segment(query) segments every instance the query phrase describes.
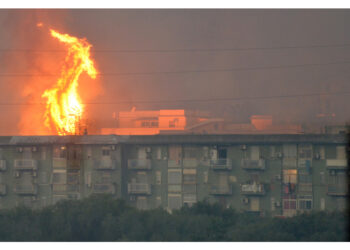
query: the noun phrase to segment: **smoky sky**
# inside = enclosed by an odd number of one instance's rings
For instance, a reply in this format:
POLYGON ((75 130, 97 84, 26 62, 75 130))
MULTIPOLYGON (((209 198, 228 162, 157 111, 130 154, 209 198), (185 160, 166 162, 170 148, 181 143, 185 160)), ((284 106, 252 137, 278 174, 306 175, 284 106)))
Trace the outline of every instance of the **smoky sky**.
MULTIPOLYGON (((53 26, 73 35, 86 38, 93 46, 93 55, 100 73, 99 82, 103 89, 86 105, 91 119, 101 126, 108 126, 114 112, 130 110, 133 106, 137 109, 188 109, 208 112, 212 117, 222 117, 237 122, 248 122, 251 115, 272 115, 275 121, 304 123, 309 122, 317 122, 317 115, 321 113, 335 113, 334 121, 344 122, 349 119, 350 114, 347 108, 350 89, 348 80, 349 76, 350 46, 341 46, 350 43, 350 10, 214 10, 188 10, 172 9, 142 10, 93 9, 85 10, 0 10, 0 49, 9 50, 34 49, 47 48, 42 40, 38 48, 34 37, 25 42, 26 32, 25 27, 36 24, 29 21, 19 30, 11 23, 35 12, 40 13, 34 21, 39 21, 41 15, 53 26), (320 97, 316 93, 338 93, 320 97), (289 65, 305 65, 296 67, 279 67, 289 65), (227 71, 237 68, 250 70, 227 71)), ((2 103, 26 101, 18 93, 18 86, 25 83, 25 78, 15 79, 0 77, 1 97, 2 103), (10 83, 17 87, 11 88, 10 83)), ((11 127, 12 133, 16 133, 15 124, 21 115, 18 106, 0 106, 0 116, 4 122, 0 132, 4 134, 11 127)), ((6 60, 0 60, 2 65, 1 74, 28 74, 28 68, 22 66, 6 68, 6 60)), ((29 60, 30 68, 31 52, 16 52, 16 61, 29 60)), ((15 54, 2 51, 0 56, 7 59, 15 54)), ((58 49, 49 44, 47 53, 53 53, 50 49, 58 49)))

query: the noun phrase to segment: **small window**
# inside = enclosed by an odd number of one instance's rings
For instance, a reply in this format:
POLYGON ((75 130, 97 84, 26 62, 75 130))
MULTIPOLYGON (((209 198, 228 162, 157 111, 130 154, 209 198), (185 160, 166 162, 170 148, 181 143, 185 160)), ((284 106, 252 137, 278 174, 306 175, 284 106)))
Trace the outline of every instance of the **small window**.
POLYGON ((67 154, 67 150, 65 146, 57 146, 59 147, 54 147, 53 153, 53 157, 56 158, 66 158, 67 154))
POLYGON ((110 150, 104 149, 102 151, 102 156, 109 156, 110 154, 110 150))
POLYGON ((218 158, 221 159, 226 159, 227 157, 227 149, 225 148, 219 148, 218 151, 218 158))

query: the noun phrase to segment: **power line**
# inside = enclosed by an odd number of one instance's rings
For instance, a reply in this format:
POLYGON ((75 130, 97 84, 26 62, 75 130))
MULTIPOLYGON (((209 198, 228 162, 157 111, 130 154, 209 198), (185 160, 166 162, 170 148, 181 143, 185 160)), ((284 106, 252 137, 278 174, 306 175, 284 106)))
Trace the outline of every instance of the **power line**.
MULTIPOLYGON (((240 51, 245 51, 268 50, 294 49, 320 48, 336 48, 349 47, 350 45, 349 43, 345 43, 341 44, 320 44, 310 45, 288 46, 266 47, 257 47, 235 48, 206 48, 200 49, 196 48, 186 49, 123 49, 100 49, 95 49, 90 50, 95 53, 111 53, 109 52, 118 53, 173 53, 182 52, 186 53, 195 52, 217 52, 240 51)), ((66 52, 66 50, 59 50, 49 49, 45 50, 27 49, 0 49, 0 52, 7 53, 5 52, 16 53, 20 52, 31 53, 59 53, 66 52)))
MULTIPOLYGON (((350 64, 350 61, 337 61, 339 62, 317 63, 304 64, 284 65, 269 66, 247 67, 236 68, 224 69, 206 69, 190 70, 168 71, 143 72, 139 72, 105 73, 100 73, 96 75, 103 76, 109 76, 138 75, 150 75, 165 74, 163 75, 170 74, 178 74, 201 73, 215 73, 226 72, 245 71, 264 70, 275 69, 292 68, 307 67, 320 66, 333 65, 350 64)), ((49 74, 0 74, 0 77, 57 77, 61 75, 49 74)))
MULTIPOLYGON (((280 95, 270 96, 236 97, 217 98, 197 99, 186 99, 164 100, 142 100, 138 101, 133 100, 125 101, 100 102, 82 103, 85 105, 106 105, 118 104, 141 103, 175 103, 179 102, 183 103, 200 102, 214 102, 231 101, 254 100, 277 99, 289 98, 304 97, 330 96, 331 95, 335 96, 348 95, 350 94, 350 92, 342 91, 344 92, 322 93, 296 94, 290 95, 280 95)), ((16 106, 37 105, 46 105, 46 103, 0 103, 1 106, 16 106)))

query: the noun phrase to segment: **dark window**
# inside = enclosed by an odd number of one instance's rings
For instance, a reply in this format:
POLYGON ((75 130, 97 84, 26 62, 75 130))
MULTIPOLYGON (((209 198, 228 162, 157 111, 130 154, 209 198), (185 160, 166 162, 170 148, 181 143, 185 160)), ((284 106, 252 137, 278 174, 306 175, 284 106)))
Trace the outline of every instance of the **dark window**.
POLYGON ((227 157, 227 149, 225 148, 223 149, 218 149, 218 158, 221 159, 226 159, 227 157))
POLYGON ((110 154, 110 150, 103 149, 102 151, 102 155, 105 156, 109 156, 110 154))

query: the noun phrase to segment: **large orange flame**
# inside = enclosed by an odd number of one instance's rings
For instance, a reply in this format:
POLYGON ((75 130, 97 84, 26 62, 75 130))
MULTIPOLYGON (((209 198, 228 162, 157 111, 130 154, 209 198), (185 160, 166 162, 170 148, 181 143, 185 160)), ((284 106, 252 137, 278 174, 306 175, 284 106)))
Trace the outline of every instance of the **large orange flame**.
POLYGON ((47 98, 45 117, 45 125, 52 130, 56 130, 59 135, 67 135, 79 133, 79 123, 84 111, 84 106, 82 103, 77 90, 79 84, 78 80, 82 72, 86 72, 91 78, 95 79, 98 71, 95 69, 93 60, 90 57, 90 48, 93 46, 87 42, 85 38, 81 39, 66 34, 62 34, 52 29, 50 29, 51 36, 58 39, 58 40, 66 45, 68 53, 65 59, 65 63, 62 69, 61 74, 54 87, 45 91, 41 97, 47 98))

